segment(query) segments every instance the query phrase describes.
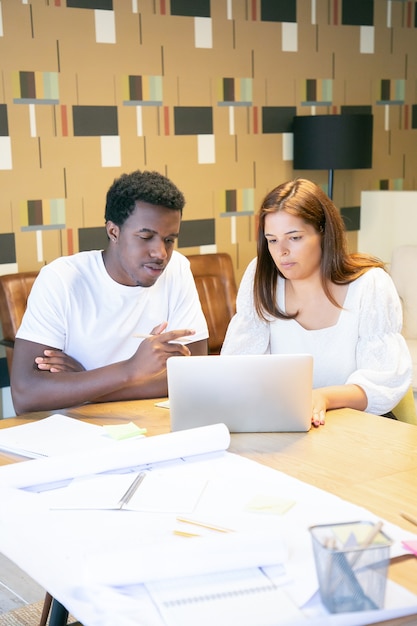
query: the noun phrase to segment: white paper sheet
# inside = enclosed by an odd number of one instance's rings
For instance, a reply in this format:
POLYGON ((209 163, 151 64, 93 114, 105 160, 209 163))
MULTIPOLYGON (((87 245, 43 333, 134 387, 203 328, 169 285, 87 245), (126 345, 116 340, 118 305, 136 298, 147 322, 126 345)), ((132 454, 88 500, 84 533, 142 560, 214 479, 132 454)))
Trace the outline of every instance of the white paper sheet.
MULTIPOLYGON (((378 521, 376 516, 364 509, 282 473, 244 458, 225 453, 165 462, 151 471, 181 472, 209 480, 193 514, 193 519, 228 528, 233 532, 222 534, 203 528, 197 531, 201 538, 186 538, 174 535, 177 528, 187 526, 178 521, 176 513, 116 511, 50 511, 46 493, 31 493, 10 487, 0 489, 3 506, 0 515, 0 549, 63 603, 83 623, 89 626, 109 626, 116 623, 120 626, 160 626, 164 624, 142 582, 172 580, 172 589, 181 592, 178 577, 210 574, 210 586, 220 572, 261 566, 268 576, 286 595, 286 606, 293 604, 302 609, 318 588, 308 527, 315 524, 360 520, 378 521), (254 501, 267 501, 278 496, 286 500, 290 499, 295 503, 290 508, 271 514, 270 507, 252 509, 248 504, 254 501), (30 515, 31 536, 25 540, 28 514, 30 515), (135 615, 146 615, 147 622, 135 621, 135 615), (285 582, 281 570, 277 564, 285 568, 285 582), (269 557, 271 565, 263 563, 269 557)), ((310 601, 303 620, 296 618, 295 624, 358 626, 396 615, 406 615, 417 610, 417 597, 394 591, 387 595, 387 608, 372 614, 334 616, 323 613, 323 606, 310 601)), ((383 529, 393 540, 392 556, 406 552, 401 545, 402 540, 416 540, 417 536, 385 521, 383 529)), ((31 461, 25 464, 29 468, 45 461, 31 461)), ((53 468, 55 459, 49 459, 53 468)))
POLYGON ((126 468, 212 452, 226 450, 230 444, 230 434, 224 423, 215 425, 160 435, 147 438, 138 438, 114 442, 110 453, 107 448, 74 454, 69 454, 51 458, 34 460, 0 467, 0 485, 20 488, 73 478, 78 476, 82 476, 126 468))
POLYGON ((117 586, 141 582, 161 581, 171 578, 191 577, 208 574, 216 576, 220 572, 280 564, 287 562, 287 552, 280 535, 276 532, 248 533, 244 532, 238 533, 212 535, 190 539, 179 539, 175 541, 167 537, 158 542, 146 542, 137 549, 113 550, 103 554, 96 553, 86 558, 85 577, 90 582, 117 586), (157 555, 164 555, 160 560, 157 555))
POLYGON ((229 626, 235 624, 242 626, 276 626, 278 622, 282 624, 289 621, 299 623, 305 620, 301 611, 290 599, 283 588, 277 586, 266 576, 262 570, 253 568, 249 570, 243 569, 239 571, 218 573, 214 576, 205 575, 196 577, 147 584, 146 589, 159 608, 167 626, 229 626))
POLYGON ((109 437, 101 426, 85 422, 59 414, 55 414, 46 418, 29 423, 11 427, 0 430, 0 449, 31 458, 38 458, 77 453, 97 448, 106 448, 114 444, 114 440, 109 437))
MULTIPOLYGON (((283 546, 289 555, 285 560, 289 578, 299 581, 292 592, 295 602, 301 606, 311 598, 318 586, 310 537, 308 527, 315 524, 360 520, 378 521, 375 515, 364 509, 280 472, 233 454, 227 453, 220 458, 198 461, 191 466, 182 467, 182 471, 206 479, 208 484, 191 518, 233 530, 222 537, 200 527, 179 523, 174 516, 160 520, 141 517, 138 521, 138 532, 147 538, 146 544, 132 542, 128 547, 112 546, 104 552, 94 551, 87 556, 86 564, 89 581, 109 585, 125 585, 168 576, 187 576, 239 567, 262 566, 284 562, 283 546), (295 504, 282 515, 250 509, 246 505, 259 493, 291 497, 295 504), (197 544, 194 538, 175 537, 173 533, 179 529, 200 533, 201 537, 208 541, 197 544), (164 554, 163 564, 156 558, 156 554, 164 554)), ((407 553, 400 543, 406 536, 410 538, 416 536, 384 521, 384 530, 394 541, 391 551, 392 557, 407 553)), ((169 466, 166 471, 172 472, 173 468, 169 466)))
MULTIPOLYGON (((206 480, 198 476, 179 474, 175 471, 165 472, 156 470, 144 472, 145 478, 130 500, 122 507, 124 511, 137 511, 159 513, 179 512, 188 514, 194 510, 206 486, 206 480)), ((48 492, 42 492, 43 499, 51 509, 69 510, 74 509, 86 509, 119 510, 121 497, 126 493, 138 473, 126 474, 102 474, 74 480, 67 486, 48 492)))

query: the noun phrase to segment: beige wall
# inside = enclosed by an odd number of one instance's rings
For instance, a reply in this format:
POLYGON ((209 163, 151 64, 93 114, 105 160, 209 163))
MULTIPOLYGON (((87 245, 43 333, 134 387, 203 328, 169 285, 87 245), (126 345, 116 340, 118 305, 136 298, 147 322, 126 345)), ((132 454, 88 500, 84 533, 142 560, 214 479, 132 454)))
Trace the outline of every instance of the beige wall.
MULTIPOLYGON (((113 12, 67 7, 64 0, 32 0, 25 3, 14 0, 1 1, 0 70, 0 103, 6 104, 12 168, 7 168, 7 154, 0 159, 0 233, 15 233, 16 248, 15 266, 2 259, 0 271, 35 269, 59 255, 78 250, 78 229, 103 226, 104 196, 109 185, 121 172, 136 169, 156 169, 170 176, 187 196, 184 220, 211 219, 215 224, 215 240, 209 249, 229 252, 233 256, 238 280, 255 251, 253 214, 222 217, 219 198, 228 190, 253 190, 255 211, 266 191, 296 174, 311 177, 326 189, 327 171, 293 172, 292 160, 283 160, 283 150, 288 137, 282 132, 262 133, 262 107, 294 107, 298 115, 339 113, 342 106, 370 106, 374 115, 374 165, 372 170, 335 171, 334 200, 339 207, 359 206, 362 190, 377 190, 382 187, 416 190, 417 153, 416 130, 412 128, 412 110, 416 106, 417 30, 414 25, 415 2, 374 1, 374 27, 342 24, 342 2, 297 0, 296 25, 260 20, 262 0, 212 0, 210 18, 170 15, 170 2, 113 0, 113 12), (74 136, 72 106, 117 106, 120 163, 108 166, 102 161, 100 136, 74 136), (198 163, 198 136, 175 135, 174 107, 213 107, 214 163, 198 163), (22 230, 22 204, 41 198, 45 206, 53 199, 65 200, 65 228, 22 230), (46 72, 57 73, 58 103, 40 103, 41 89, 37 83, 36 103, 20 102, 15 98, 18 72, 35 72, 39 81, 46 72), (162 104, 150 106, 125 106, 124 76, 162 77, 162 104), (222 78, 251 79, 252 100, 248 106, 219 106, 218 85, 222 78), (332 98, 330 106, 304 106, 306 79, 316 79, 318 92, 326 79, 331 81, 332 98), (390 80, 393 101, 396 81, 403 81, 404 98, 399 104, 379 104, 381 80, 390 80), (97 42, 104 20, 114 26, 114 43, 97 42), (212 38, 212 47, 202 48, 196 39, 199 27, 212 38), (360 50, 362 38, 374 38, 374 50, 363 54, 360 50), (292 51, 283 51, 289 27, 293 27, 292 51), (137 114, 142 115, 142 133, 138 133, 137 114)), ((181 250, 187 254, 205 250, 197 244, 181 250)), ((352 248, 357 244, 355 232, 348 235, 352 248)))

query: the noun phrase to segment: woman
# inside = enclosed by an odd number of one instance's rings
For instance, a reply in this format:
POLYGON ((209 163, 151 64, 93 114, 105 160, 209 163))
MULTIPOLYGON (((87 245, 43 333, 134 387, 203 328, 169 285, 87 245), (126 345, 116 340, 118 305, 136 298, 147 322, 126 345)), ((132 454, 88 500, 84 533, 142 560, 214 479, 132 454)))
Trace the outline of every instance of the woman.
POLYGON ((401 304, 394 285, 381 260, 365 255, 348 253, 343 222, 334 204, 318 186, 309 180, 299 179, 278 186, 266 196, 260 208, 256 258, 250 263, 242 279, 237 300, 237 312, 230 323, 221 354, 310 353, 314 358, 312 424, 318 426, 325 423, 325 410, 346 407, 382 415, 388 413, 402 398, 410 385, 412 368, 409 352, 401 333, 402 319, 401 304))

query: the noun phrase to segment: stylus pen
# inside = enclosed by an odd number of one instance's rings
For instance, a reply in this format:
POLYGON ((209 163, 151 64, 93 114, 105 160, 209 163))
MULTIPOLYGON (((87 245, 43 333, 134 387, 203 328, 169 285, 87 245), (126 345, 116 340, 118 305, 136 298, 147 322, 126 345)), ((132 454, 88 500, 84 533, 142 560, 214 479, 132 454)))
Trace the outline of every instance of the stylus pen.
POLYGON ((124 505, 128 504, 131 499, 146 476, 146 472, 140 472, 129 487, 118 503, 118 509, 122 509, 124 505))
MULTIPOLYGON (((184 345, 191 342, 195 341, 195 339, 191 336, 185 336, 171 341, 168 343, 180 343, 184 345)), ((157 336, 159 335, 149 334, 144 334, 136 333, 131 336, 135 338, 146 339, 157 336)))

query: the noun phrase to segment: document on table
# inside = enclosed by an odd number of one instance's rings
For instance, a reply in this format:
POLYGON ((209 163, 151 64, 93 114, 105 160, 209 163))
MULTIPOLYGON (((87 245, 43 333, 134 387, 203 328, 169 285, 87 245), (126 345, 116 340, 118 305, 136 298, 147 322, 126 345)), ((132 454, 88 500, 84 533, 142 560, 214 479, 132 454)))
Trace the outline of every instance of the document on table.
POLYGON ((21 488, 27 488, 49 483, 53 480, 58 482, 88 475, 134 468, 139 466, 209 453, 226 451, 230 444, 230 433, 224 424, 213 425, 149 437, 138 437, 119 441, 109 440, 113 445, 110 455, 107 446, 96 447, 81 451, 37 460, 7 465, 0 468, 0 485, 21 488))
MULTIPOLYGON (((102 589, 123 589, 123 594, 128 593, 129 585, 142 584, 160 613, 166 626, 193 626, 197 623, 202 625, 230 626, 230 616, 240 626, 312 623, 316 626, 337 623, 337 617, 329 616, 319 601, 305 609, 305 605, 314 595, 318 586, 308 526, 318 522, 363 519, 376 520, 371 513, 314 487, 241 457, 227 453, 223 457, 208 461, 201 460, 183 469, 194 475, 210 475, 208 483, 192 517, 197 520, 205 520, 235 530, 229 533, 206 535, 196 526, 183 527, 191 533, 183 538, 174 535, 180 524, 167 517, 163 535, 159 540, 148 530, 146 543, 97 551, 86 559, 84 572, 86 577, 84 584, 103 585, 102 589), (273 507, 273 514, 268 504, 271 497, 277 498, 276 493, 285 501, 292 500, 292 507, 273 507), (263 503, 263 507, 251 506, 252 502, 263 503), (200 533, 199 537, 192 536, 192 532, 200 533)), ((386 609, 378 612, 378 617, 405 614, 417 611, 417 597, 402 590, 389 597, 386 609)), ((397 542, 391 554, 405 553, 397 543, 409 533, 387 523, 383 525, 388 535, 397 542)), ((356 626, 374 621, 378 618, 371 613, 345 616, 343 624, 356 626)))
POLYGON ((204 490, 206 483, 205 479, 191 474, 179 476, 175 471, 161 471, 155 470, 142 472, 143 479, 131 497, 124 504, 123 495, 128 493, 139 475, 135 473, 111 474, 104 474, 75 479, 67 486, 49 492, 43 492, 43 497, 47 502, 50 509, 71 510, 77 509, 92 510, 113 510, 155 512, 164 513, 175 512, 188 513, 193 511, 204 490))
POLYGON ((251 569, 221 573, 144 584, 146 589, 162 615, 165 626, 213 626, 228 626, 232 623, 242 626, 302 626, 364 626, 368 624, 379 623, 383 620, 417 612, 416 596, 392 582, 388 581, 385 608, 378 611, 378 618, 373 610, 331 616, 323 606, 317 593, 307 609, 298 607, 288 592, 289 578, 282 574, 269 577, 270 568, 253 568, 251 569))
MULTIPOLYGON (((0 468, 0 493, 4 504, 0 516, 0 549, 33 577, 52 589, 82 622, 94 624, 87 616, 106 614, 122 626, 136 623, 125 619, 127 611, 134 610, 134 616, 146 613, 150 605, 158 614, 157 626, 230 625, 222 620, 227 616, 241 626, 288 624, 321 626, 338 623, 338 616, 329 616, 319 601, 315 604, 310 601, 317 597, 317 582, 309 526, 317 524, 359 520, 377 521, 372 513, 315 487, 258 463, 225 451, 231 436, 223 424, 117 443, 112 451, 94 451, 88 458, 81 455, 36 460, 14 465, 27 467, 25 472, 15 474, 6 467, 0 468), (47 479, 73 475, 74 500, 79 498, 85 481, 85 502, 90 508, 96 492, 110 490, 109 484, 99 489, 95 480, 112 480, 114 475, 90 476, 107 470, 113 472, 120 470, 110 502, 118 501, 140 471, 147 474, 136 492, 138 511, 122 513, 105 510, 51 510, 58 490, 29 494, 25 487, 42 476, 47 479), (35 542, 24 535, 29 513, 35 542), (42 557, 52 544, 61 548, 46 561, 42 557), (181 515, 180 507, 193 507, 193 512, 181 515), (155 492, 145 497, 145 484, 155 492), (192 495, 182 497, 181 486, 192 495), (176 492, 170 503, 170 490, 176 492), (230 532, 215 531, 216 526, 230 532)), ((373 614, 343 615, 343 626, 362 626, 378 619, 417 611, 417 596, 396 594, 387 598, 386 608, 373 614)), ((416 535, 384 521, 384 531, 394 542, 390 552, 392 557, 408 552, 400 543, 417 539, 416 535)), ((61 501, 67 506, 71 487, 61 501)))
POLYGON ((232 623, 241 626, 251 626, 255 624, 265 626, 274 626, 290 622, 299 624, 305 621, 305 616, 285 592, 285 587, 275 585, 260 567, 252 569, 203 575, 194 577, 145 584, 148 592, 160 611, 166 626, 219 626, 228 626, 232 623))
POLYGON ((54 415, 29 423, 11 427, 0 430, 0 449, 31 458, 41 458, 81 452, 87 450, 111 446, 115 442, 105 431, 103 427, 85 422, 60 414, 54 415))

